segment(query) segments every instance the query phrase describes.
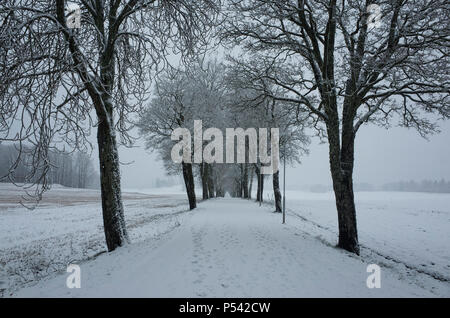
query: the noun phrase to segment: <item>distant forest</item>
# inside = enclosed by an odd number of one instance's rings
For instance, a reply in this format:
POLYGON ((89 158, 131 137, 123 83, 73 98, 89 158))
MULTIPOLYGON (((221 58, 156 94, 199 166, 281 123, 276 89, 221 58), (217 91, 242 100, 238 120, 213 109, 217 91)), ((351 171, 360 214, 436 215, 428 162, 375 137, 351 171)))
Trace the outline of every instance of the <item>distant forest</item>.
POLYGON ((181 181, 181 180, 173 178, 168 178, 164 179, 160 178, 156 178, 156 180, 154 180, 153 184, 156 188, 171 187, 169 186, 179 185, 181 181))
POLYGON ((382 186, 382 190, 387 191, 397 191, 418 192, 422 192, 445 193, 450 193, 450 181, 442 179, 440 181, 434 180, 424 180, 420 182, 412 181, 404 181, 388 183, 382 186))
MULTIPOLYGON (((54 150, 49 152, 48 157, 51 163, 51 167, 48 173, 48 184, 59 184, 63 186, 77 188, 99 188, 99 174, 95 169, 90 157, 86 153, 78 152, 67 153, 54 150)), ((13 144, 5 145, 0 145, 0 182, 31 183, 35 183, 41 174, 36 171, 36 165, 32 163, 33 159, 31 156, 32 152, 22 149, 22 153, 19 160, 17 160, 19 153, 19 147, 13 144), (13 173, 7 177, 9 169, 15 166, 13 173)))
MULTIPOLYGON (((375 185, 367 183, 355 183, 354 188, 355 191, 389 191, 412 192, 417 192, 440 193, 450 193, 450 181, 446 181, 445 179, 437 180, 430 180, 426 179, 419 182, 413 180, 407 181, 402 181, 386 183, 380 186, 375 185)), ((319 185, 313 185, 308 188, 311 192, 325 192, 332 191, 331 186, 319 185)))

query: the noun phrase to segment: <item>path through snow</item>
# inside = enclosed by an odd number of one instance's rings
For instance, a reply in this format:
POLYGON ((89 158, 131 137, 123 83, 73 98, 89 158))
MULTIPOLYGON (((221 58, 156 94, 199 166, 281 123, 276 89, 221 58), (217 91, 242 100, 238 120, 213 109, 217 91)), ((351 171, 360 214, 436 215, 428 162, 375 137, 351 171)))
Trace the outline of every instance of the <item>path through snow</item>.
POLYGON ((368 289, 366 285, 368 261, 326 244, 322 241, 302 231, 302 221, 297 220, 285 225, 280 224, 281 215, 272 213, 268 207, 260 207, 252 201, 228 198, 205 201, 174 230, 158 239, 135 243, 81 264, 81 289, 67 289, 65 282, 68 274, 64 273, 39 282, 35 285, 18 291, 14 296, 103 297, 313 297, 349 297, 436 296, 429 289, 409 281, 390 268, 382 267, 380 289, 368 289))

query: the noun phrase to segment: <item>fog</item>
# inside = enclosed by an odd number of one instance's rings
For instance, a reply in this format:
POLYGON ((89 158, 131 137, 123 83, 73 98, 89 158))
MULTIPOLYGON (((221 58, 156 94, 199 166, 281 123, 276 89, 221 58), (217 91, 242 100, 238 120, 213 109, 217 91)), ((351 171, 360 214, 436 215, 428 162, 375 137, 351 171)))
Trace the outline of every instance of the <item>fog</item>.
MULTIPOLYGON (((370 124, 362 126, 356 138, 354 183, 369 183, 377 185, 402 180, 445 179, 450 180, 450 149, 449 145, 450 135, 450 122, 440 122, 441 133, 429 136, 429 140, 422 138, 415 130, 398 127, 393 127, 389 129, 381 128, 370 124)), ((142 142, 138 141, 133 149, 120 147, 120 159, 122 163, 122 180, 124 188, 147 188, 152 187, 156 178, 166 178, 162 162, 158 160, 156 155, 145 150, 142 142)), ((331 181, 328 160, 328 144, 321 144, 318 139, 313 137, 310 147, 310 154, 301 158, 302 163, 294 166, 287 166, 287 172, 286 183, 288 187, 297 187, 317 184, 330 185, 331 181)), ((96 160, 96 155, 94 151, 92 159, 96 160)))

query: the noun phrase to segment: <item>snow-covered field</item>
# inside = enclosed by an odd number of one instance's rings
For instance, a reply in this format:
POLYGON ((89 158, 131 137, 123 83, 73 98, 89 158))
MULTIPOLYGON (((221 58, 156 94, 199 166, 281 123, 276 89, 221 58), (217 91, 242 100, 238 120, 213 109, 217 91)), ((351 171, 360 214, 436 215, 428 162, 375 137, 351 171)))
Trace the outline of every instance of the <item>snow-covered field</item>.
POLYGON ((75 296, 232 297, 284 297, 335 296, 342 297, 421 296, 450 297, 450 195, 409 193, 357 193, 358 224, 362 252, 360 257, 335 248, 337 236, 337 220, 332 193, 318 194, 295 191, 287 193, 287 225, 281 225, 281 215, 273 213, 270 205, 259 206, 252 201, 227 198, 210 200, 199 204, 196 210, 188 213, 186 198, 180 187, 165 189, 130 190, 124 195, 127 222, 133 243, 110 253, 103 253, 105 249, 98 192, 90 190, 54 189, 49 197, 64 197, 64 191, 75 201, 80 197, 89 197, 93 199, 66 206, 63 200, 56 203, 52 200, 32 211, 2 203, 1 199, 11 186, 0 184, 0 279, 4 296, 75 296), (68 289, 66 285, 66 265, 72 262, 80 263, 82 274, 82 289, 68 289), (367 264, 376 263, 382 267, 381 289, 366 288, 367 264))
MULTIPOLYGON (((54 186, 49 192, 45 193, 42 203, 34 210, 29 210, 17 204, 24 192, 10 184, 0 183, 0 295, 7 295, 25 284, 34 282, 54 273, 65 269, 69 263, 86 260, 106 251, 106 245, 104 239, 100 197, 100 192, 95 190, 75 189, 54 186)), ((188 205, 185 199, 185 195, 154 195, 125 192, 123 195, 126 212, 126 220, 132 241, 137 242, 156 237, 178 226, 188 209, 188 205)))
MULTIPOLYGON (((405 264, 410 270, 422 272, 444 281, 450 282, 450 194, 390 192, 358 192, 354 195, 356 200, 359 240, 363 248, 363 255, 379 254, 378 256, 405 264)), ((333 244, 337 243, 337 216, 333 192, 318 194, 294 191, 286 193, 288 209, 296 216, 308 220, 307 224, 311 224, 311 233, 317 233, 325 240, 333 244)))

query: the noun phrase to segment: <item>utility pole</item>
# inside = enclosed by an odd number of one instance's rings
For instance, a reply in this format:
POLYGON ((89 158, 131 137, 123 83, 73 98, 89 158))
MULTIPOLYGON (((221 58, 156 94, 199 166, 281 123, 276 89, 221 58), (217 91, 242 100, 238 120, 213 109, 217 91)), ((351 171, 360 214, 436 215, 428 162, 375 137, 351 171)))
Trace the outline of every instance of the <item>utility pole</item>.
POLYGON ((262 165, 260 163, 259 174, 259 186, 260 184, 259 189, 259 206, 263 205, 262 204, 262 195, 263 197, 262 188, 262 176, 261 169, 262 165))
POLYGON ((284 156, 283 160, 284 164, 283 173, 283 207, 282 220, 282 224, 285 224, 286 203, 286 144, 284 144, 284 156))

